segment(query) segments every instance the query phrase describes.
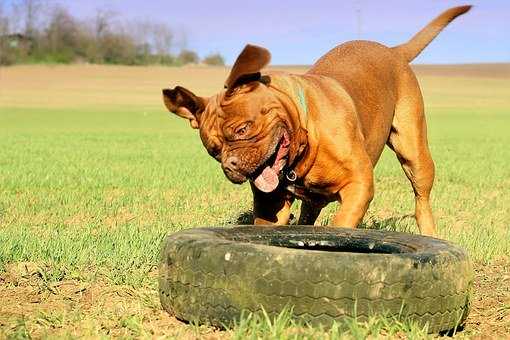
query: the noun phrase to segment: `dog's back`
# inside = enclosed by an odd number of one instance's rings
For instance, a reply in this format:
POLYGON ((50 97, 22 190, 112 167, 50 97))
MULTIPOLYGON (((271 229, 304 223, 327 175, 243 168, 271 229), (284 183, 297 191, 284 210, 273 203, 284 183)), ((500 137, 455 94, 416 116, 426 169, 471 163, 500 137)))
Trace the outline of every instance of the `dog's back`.
POLYGON ((307 73, 326 76, 337 80, 353 99, 360 122, 366 145, 373 162, 376 162, 384 146, 384 142, 390 134, 394 114, 399 101, 406 97, 414 101, 416 105, 423 106, 420 90, 413 72, 409 64, 440 32, 449 23, 458 16, 468 11, 472 6, 461 6, 447 10, 433 20, 419 32, 409 41, 396 47, 388 47, 376 42, 359 40, 347 42, 332 49, 318 60, 307 73))
POLYGON ((390 48, 376 42, 364 41, 351 41, 336 47, 324 56, 312 67, 308 73, 328 76, 337 80, 353 100, 361 125, 362 132, 365 138, 365 144, 374 165, 381 153, 390 132, 395 106, 398 99, 398 74, 404 69, 410 67, 400 58, 395 58, 395 52, 390 48))

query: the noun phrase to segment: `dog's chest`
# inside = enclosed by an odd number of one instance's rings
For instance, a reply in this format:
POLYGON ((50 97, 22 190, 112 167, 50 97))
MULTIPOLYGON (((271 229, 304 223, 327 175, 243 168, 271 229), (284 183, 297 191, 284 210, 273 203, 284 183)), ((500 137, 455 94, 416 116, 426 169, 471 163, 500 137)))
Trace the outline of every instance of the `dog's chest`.
POLYGON ((298 181, 294 182, 290 182, 286 184, 285 189, 290 193, 297 198, 301 200, 313 202, 316 204, 326 204, 333 201, 337 200, 336 195, 323 188, 313 186, 309 185, 305 185, 302 181, 298 181))

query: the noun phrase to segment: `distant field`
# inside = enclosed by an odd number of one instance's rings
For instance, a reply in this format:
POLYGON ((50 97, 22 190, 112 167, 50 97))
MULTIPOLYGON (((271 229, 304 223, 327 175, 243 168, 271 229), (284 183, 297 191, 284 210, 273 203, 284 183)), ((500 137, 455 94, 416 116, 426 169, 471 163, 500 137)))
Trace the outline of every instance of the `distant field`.
POLYGON ((413 68, 418 76, 429 76, 452 77, 470 77, 493 78, 497 78, 506 79, 510 78, 510 63, 494 63, 492 64, 461 64, 447 65, 449 64, 441 65, 428 65, 424 64, 420 65, 413 65, 413 68))
MULTIPOLYGON (((230 225, 242 213, 250 209, 251 195, 247 185, 235 186, 226 180, 218 164, 205 153, 195 130, 165 111, 161 99, 161 88, 182 85, 201 95, 211 95, 222 88, 228 69, 222 68, 188 67, 180 68, 75 65, 71 66, 19 66, 0 69, 0 336, 155 336, 159 335, 229 337, 247 335, 242 327, 226 332, 181 323, 160 310, 156 288, 156 268, 160 243, 166 233, 202 225, 230 225)), ((510 85, 509 64, 494 65, 440 66, 416 66, 425 98, 430 144, 437 171, 432 200, 440 236, 462 245, 468 250, 475 263, 477 278, 473 309, 464 336, 488 334, 496 337, 510 334, 510 116, 510 85)), ((364 227, 416 232, 411 188, 392 153, 386 150, 376 170, 376 196, 364 221, 364 227)), ((419 329, 401 326, 385 334, 423 335, 419 329)), ((361 325, 358 334, 380 334, 375 325, 361 325)), ((336 206, 332 203, 320 217, 323 224, 329 220, 336 206)), ((304 329, 302 335, 321 335, 320 331, 304 329)), ((303 72, 304 67, 283 67, 293 72, 303 72)), ((268 336, 268 329, 261 326, 259 336, 268 336)))

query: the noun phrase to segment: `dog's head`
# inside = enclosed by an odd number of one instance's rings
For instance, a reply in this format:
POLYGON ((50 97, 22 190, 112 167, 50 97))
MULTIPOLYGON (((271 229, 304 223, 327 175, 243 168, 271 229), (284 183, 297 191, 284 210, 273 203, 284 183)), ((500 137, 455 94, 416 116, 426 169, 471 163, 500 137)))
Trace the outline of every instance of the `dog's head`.
POLYGON ((197 96, 190 91, 180 86, 177 86, 173 89, 162 89, 164 103, 168 110, 174 113, 180 117, 189 120, 191 128, 199 129, 201 139, 206 149, 211 156, 220 162, 223 143, 223 138, 219 128, 217 96, 206 98, 197 96))
POLYGON ((262 76, 260 70, 270 62, 270 53, 266 49, 248 44, 238 57, 226 82, 225 90, 210 98, 198 97, 188 90, 178 86, 172 90, 168 89, 163 90, 164 101, 167 108, 179 116, 189 120, 192 127, 199 129, 202 141, 209 154, 219 161, 227 178, 234 183, 242 183, 250 179, 260 191, 270 192, 276 189, 284 167, 289 163, 289 157, 292 157, 295 132, 286 107, 275 91, 269 87, 270 79, 266 76, 262 76))

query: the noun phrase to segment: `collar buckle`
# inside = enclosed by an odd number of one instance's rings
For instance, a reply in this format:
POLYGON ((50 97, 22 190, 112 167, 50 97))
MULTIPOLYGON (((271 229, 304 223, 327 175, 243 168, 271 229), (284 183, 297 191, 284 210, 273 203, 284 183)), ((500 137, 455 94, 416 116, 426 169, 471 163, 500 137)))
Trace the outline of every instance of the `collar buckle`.
POLYGON ((290 170, 286 175, 287 180, 291 182, 295 182, 297 178, 297 176, 294 170, 290 170))

